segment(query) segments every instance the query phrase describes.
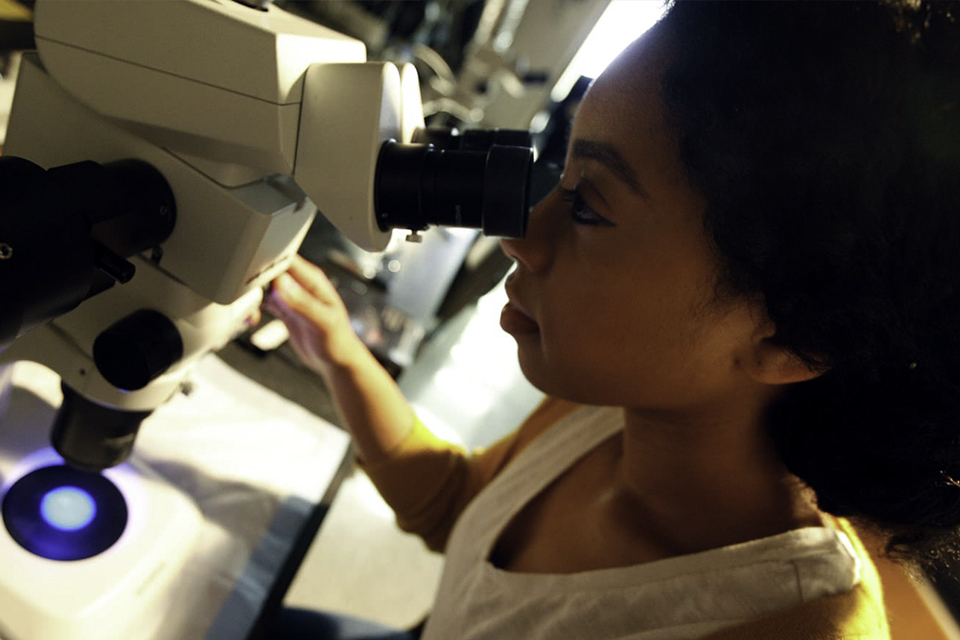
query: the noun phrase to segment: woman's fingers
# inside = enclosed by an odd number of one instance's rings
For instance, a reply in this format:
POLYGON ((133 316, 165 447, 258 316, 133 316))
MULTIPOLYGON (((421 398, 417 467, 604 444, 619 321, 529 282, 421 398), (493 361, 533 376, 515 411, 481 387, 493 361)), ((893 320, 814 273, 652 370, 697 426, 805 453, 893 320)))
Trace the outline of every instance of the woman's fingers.
POLYGON ((318 299, 325 302, 340 303, 340 298, 334 286, 320 268, 296 254, 287 272, 301 287, 318 299))
POLYGON ((333 286, 320 269, 298 257, 286 273, 280 275, 274 281, 272 290, 263 307, 283 321, 290 333, 291 343, 305 363, 319 370, 334 361, 344 360, 355 346, 352 342, 357 339, 352 327, 348 311, 333 286))
POLYGON ((330 305, 323 301, 310 291, 302 286, 299 282, 288 273, 283 273, 274 282, 274 293, 288 310, 312 320, 320 326, 326 325, 330 320, 331 312, 330 305))

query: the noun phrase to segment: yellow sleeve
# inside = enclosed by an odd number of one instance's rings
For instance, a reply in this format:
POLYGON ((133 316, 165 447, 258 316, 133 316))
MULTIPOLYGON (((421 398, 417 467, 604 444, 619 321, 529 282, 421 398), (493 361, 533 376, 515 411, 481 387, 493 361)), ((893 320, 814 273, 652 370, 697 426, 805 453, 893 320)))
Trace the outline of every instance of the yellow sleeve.
POLYGON ((569 402, 547 398, 517 430, 486 449, 469 454, 461 448, 436 436, 418 419, 410 434, 384 459, 372 464, 359 463, 396 514, 398 525, 405 531, 419 535, 431 550, 442 551, 456 519, 473 497, 497 475, 501 469, 535 438, 578 406, 569 402))
POLYGON ((14 0, 0 0, 0 20, 14 22, 28 22, 32 21, 32 11, 25 6, 14 0))

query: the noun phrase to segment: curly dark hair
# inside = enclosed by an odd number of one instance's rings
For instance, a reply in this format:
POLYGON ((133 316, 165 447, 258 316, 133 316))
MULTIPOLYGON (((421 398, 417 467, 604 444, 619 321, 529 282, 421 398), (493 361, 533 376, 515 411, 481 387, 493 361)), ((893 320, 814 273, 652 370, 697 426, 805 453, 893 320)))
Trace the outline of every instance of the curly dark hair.
POLYGON ((681 158, 692 186, 706 198, 705 226, 725 267, 718 294, 763 296, 779 343, 824 374, 814 380, 789 386, 769 412, 768 427, 787 467, 815 491, 819 506, 826 512, 870 523, 885 534, 888 554, 902 560, 923 561, 956 539, 960 518, 960 5, 956 2, 703 2, 679 0, 658 26, 670 36, 674 51, 661 82, 666 110, 679 142, 681 158))

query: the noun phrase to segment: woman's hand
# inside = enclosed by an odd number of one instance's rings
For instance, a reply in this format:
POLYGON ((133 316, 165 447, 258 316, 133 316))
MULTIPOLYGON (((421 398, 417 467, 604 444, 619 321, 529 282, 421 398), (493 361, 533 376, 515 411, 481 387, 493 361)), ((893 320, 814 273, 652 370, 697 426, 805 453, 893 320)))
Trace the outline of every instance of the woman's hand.
POLYGON ((283 321, 289 330, 291 343, 301 359, 306 365, 324 375, 330 372, 331 367, 343 366, 357 355, 357 349, 366 349, 353 330, 348 312, 332 283, 319 268, 298 255, 294 259, 288 271, 274 281, 273 290, 267 298, 264 307, 283 321))
POLYGON ((348 312, 332 284, 318 267, 297 256, 288 271, 275 280, 273 291, 263 306, 286 324, 290 333, 292 345, 305 364, 324 376, 332 397, 353 437, 361 458, 369 462, 374 462, 383 458, 401 442, 411 430, 415 421, 413 412, 392 378, 373 356, 353 330, 348 312))

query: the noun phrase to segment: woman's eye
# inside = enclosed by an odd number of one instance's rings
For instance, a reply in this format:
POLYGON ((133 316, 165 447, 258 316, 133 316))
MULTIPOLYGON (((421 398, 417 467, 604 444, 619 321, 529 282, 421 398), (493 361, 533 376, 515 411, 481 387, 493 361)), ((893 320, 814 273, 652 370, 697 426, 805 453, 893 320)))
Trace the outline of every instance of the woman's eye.
POLYGON ((586 203, 579 191, 561 188, 558 188, 561 200, 569 204, 569 214, 574 223, 582 225, 593 226, 615 226, 612 222, 599 214, 586 203))

